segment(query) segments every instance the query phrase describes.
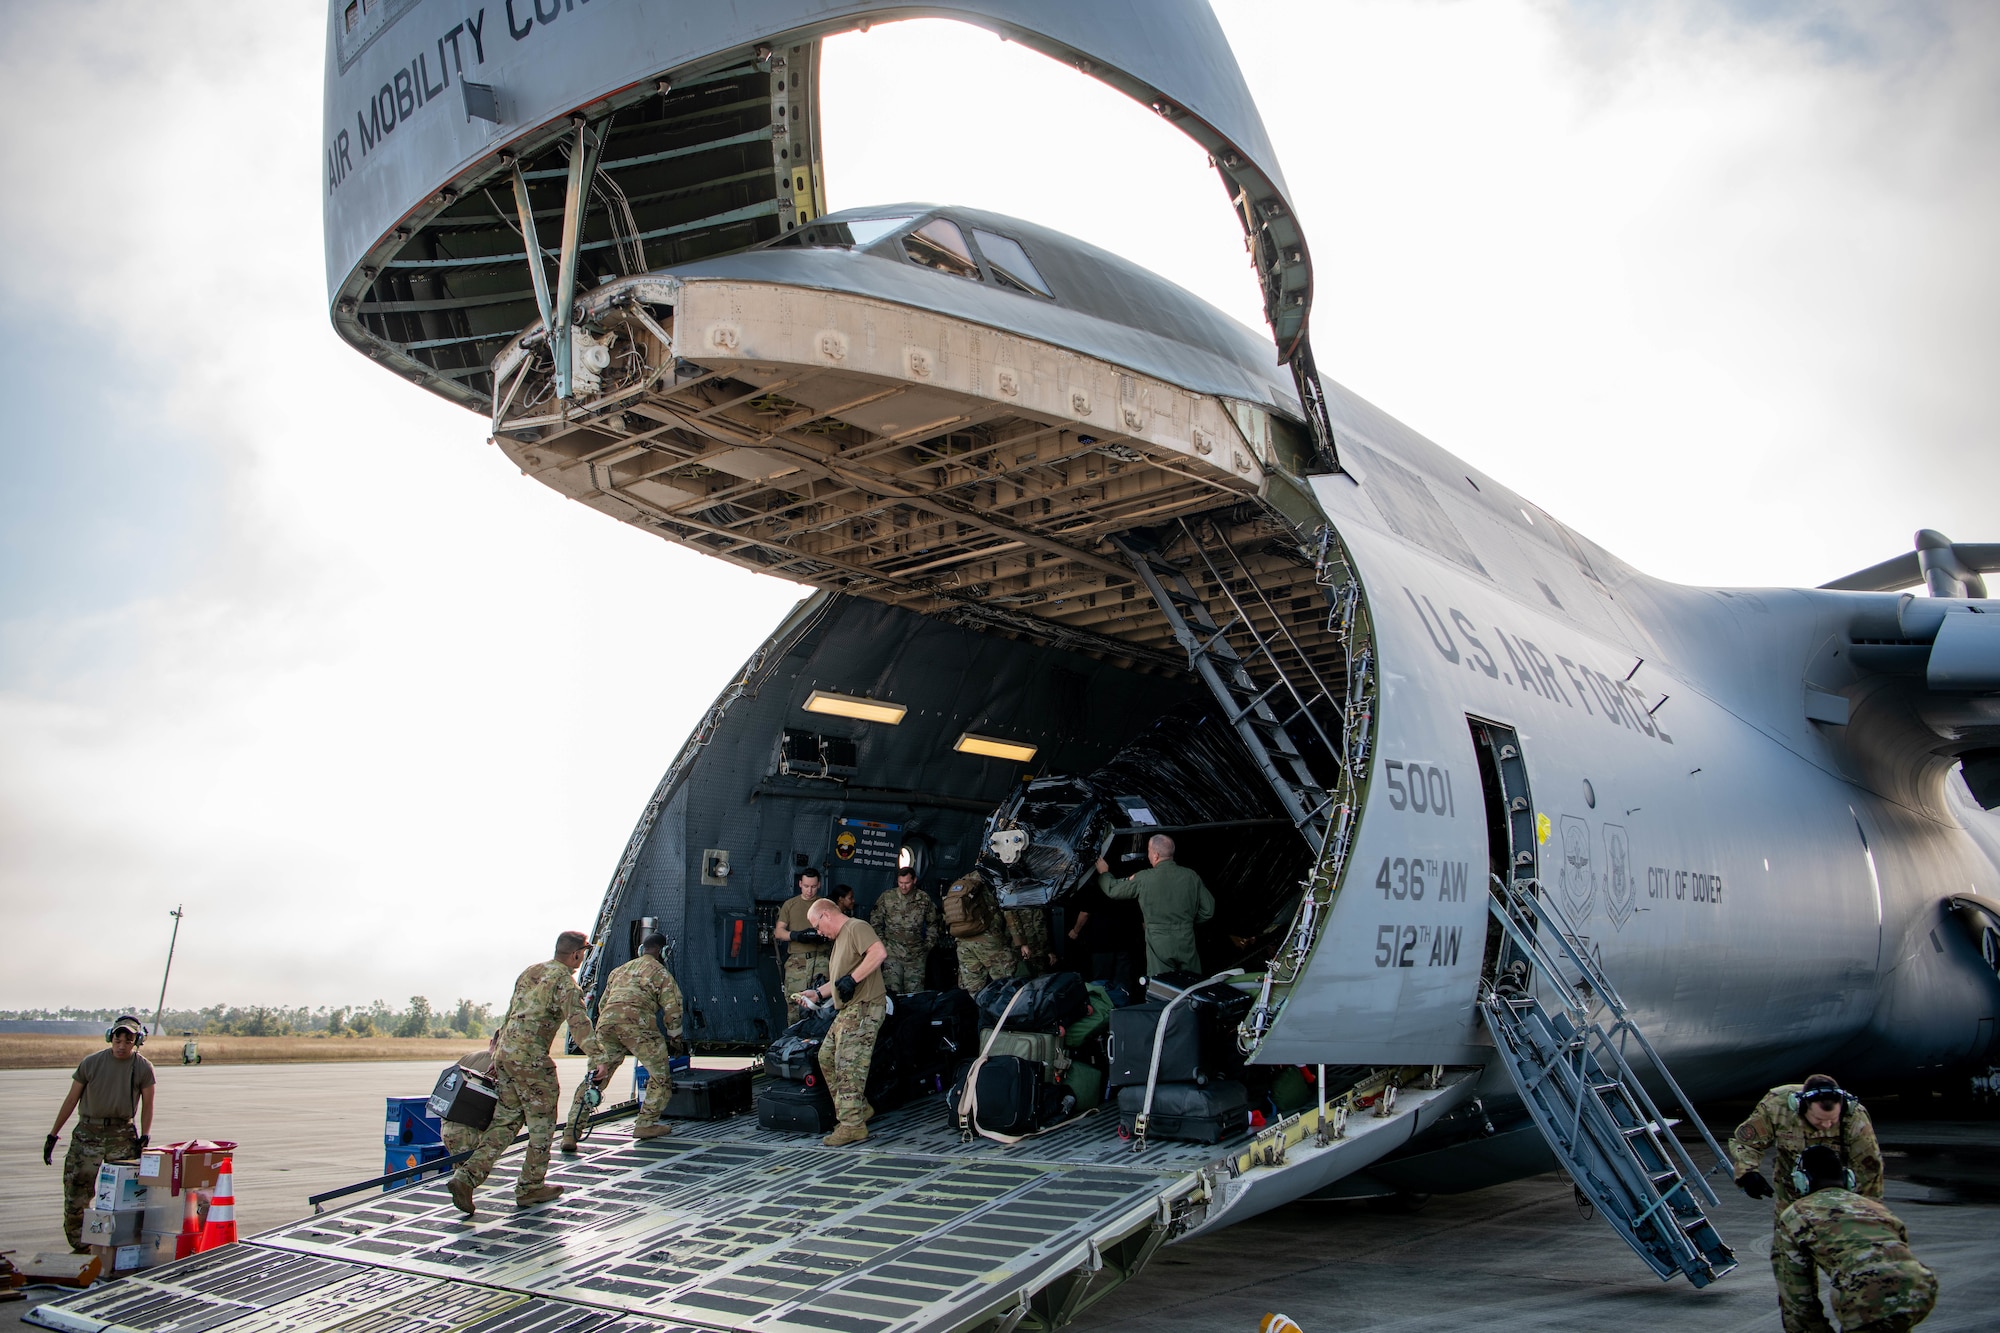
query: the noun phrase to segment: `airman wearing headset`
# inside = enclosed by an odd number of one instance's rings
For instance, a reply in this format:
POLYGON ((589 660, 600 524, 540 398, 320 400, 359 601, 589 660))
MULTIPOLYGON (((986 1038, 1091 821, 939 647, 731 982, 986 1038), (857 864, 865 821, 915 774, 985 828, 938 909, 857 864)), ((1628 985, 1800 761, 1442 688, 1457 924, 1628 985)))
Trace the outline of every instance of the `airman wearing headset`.
POLYGON ((1857 1178, 1852 1191, 1875 1199, 1883 1196, 1883 1159, 1869 1116, 1855 1095, 1842 1089, 1833 1077, 1817 1073, 1798 1085, 1782 1085, 1769 1091, 1731 1137, 1729 1150, 1735 1170, 1735 1183, 1753 1200, 1776 1196, 1775 1210, 1781 1212, 1807 1191, 1793 1180, 1799 1157, 1808 1146, 1823 1145, 1833 1149, 1857 1178), (1760 1170, 1764 1153, 1775 1148, 1776 1187, 1760 1170))
POLYGON ((64 1161, 64 1230, 73 1252, 87 1252, 82 1239, 83 1214, 94 1198, 98 1169, 102 1161, 135 1159, 148 1142, 154 1109, 156 1075, 150 1062, 136 1052, 145 1039, 145 1027, 138 1018, 124 1014, 104 1034, 110 1049, 94 1053, 80 1062, 52 1130, 45 1140, 44 1163, 52 1165, 54 1148, 73 1111, 82 1111, 64 1161), (133 1126, 135 1114, 140 1122, 136 1132, 133 1126))
POLYGON ((1931 1313, 1938 1295, 1937 1277, 1909 1249, 1907 1228, 1884 1204, 1855 1192, 1856 1175, 1829 1145, 1817 1144, 1804 1148, 1790 1176, 1801 1197, 1778 1214, 1773 1241, 1773 1259, 1778 1281, 1782 1326, 1789 1333, 1832 1333, 1819 1292, 1819 1276, 1827 1276, 1835 1314, 1846 1333, 1904 1333, 1931 1313))

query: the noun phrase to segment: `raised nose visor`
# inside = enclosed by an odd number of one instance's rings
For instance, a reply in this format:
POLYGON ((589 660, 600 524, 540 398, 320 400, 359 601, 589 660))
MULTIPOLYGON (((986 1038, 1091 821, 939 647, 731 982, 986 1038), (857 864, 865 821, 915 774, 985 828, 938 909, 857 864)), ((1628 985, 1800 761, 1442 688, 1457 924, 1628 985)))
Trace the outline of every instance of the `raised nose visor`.
POLYGON ((1122 557, 1102 542, 1108 535, 1264 496, 1268 469, 1224 402, 1065 348, 928 311, 856 295, 749 281, 648 276, 611 283, 591 295, 572 355, 578 370, 575 401, 557 399, 548 339, 538 328, 514 341, 496 361, 495 439, 526 473, 599 510, 759 572, 860 593, 921 611, 1031 617, 1120 657, 1176 659, 1171 634, 1122 557))

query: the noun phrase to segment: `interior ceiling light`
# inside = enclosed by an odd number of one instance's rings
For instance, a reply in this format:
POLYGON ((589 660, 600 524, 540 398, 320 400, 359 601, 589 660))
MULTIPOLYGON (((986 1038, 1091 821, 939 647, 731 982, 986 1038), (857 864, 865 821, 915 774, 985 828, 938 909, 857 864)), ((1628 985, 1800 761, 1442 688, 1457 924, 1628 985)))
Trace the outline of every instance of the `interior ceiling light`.
POLYGON ((990 737, 968 732, 961 735, 955 744, 954 749, 961 752, 1022 762, 1032 760, 1038 750, 1037 746, 990 737))
POLYGON ((908 709, 903 705, 815 689, 803 705, 805 711, 852 718, 891 725, 900 724, 908 709))

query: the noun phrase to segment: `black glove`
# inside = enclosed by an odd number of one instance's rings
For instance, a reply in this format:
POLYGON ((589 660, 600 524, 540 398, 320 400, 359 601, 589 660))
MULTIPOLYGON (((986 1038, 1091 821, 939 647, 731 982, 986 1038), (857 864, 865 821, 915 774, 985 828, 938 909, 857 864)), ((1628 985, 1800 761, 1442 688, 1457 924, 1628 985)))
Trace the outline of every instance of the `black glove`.
POLYGON ((824 937, 817 929, 808 927, 790 932, 790 940, 795 943, 810 944, 816 944, 824 941, 824 937))
POLYGON ((149 1134, 139 1134, 136 1140, 138 1152, 142 1152, 147 1148, 150 1138, 149 1134))
POLYGON ((58 1134, 50 1133, 45 1140, 43 1158, 45 1165, 53 1165, 53 1153, 58 1141, 58 1134))
POLYGON ((677 1037, 669 1039, 668 1046, 671 1056, 678 1057, 687 1055, 690 1050, 685 1040, 677 1037))
POLYGON ((834 983, 835 990, 843 1004, 851 1000, 856 992, 856 982, 851 974, 845 974, 834 983))
POLYGON ((1752 1200, 1772 1197, 1775 1192, 1767 1178, 1758 1169, 1753 1169, 1737 1179, 1735 1183, 1752 1200))

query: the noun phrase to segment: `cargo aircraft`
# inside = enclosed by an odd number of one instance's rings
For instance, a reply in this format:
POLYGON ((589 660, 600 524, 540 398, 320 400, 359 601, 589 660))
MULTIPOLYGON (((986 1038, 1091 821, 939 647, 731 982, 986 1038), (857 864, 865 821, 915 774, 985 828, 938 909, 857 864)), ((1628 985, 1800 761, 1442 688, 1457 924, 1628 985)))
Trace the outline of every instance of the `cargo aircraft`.
MULTIPOLYGON (((868 1144, 843 1156, 729 1124, 587 1155, 557 1219, 458 1217, 435 1188, 260 1237, 266 1263, 328 1266, 314 1281, 365 1299, 533 1304, 553 1322, 611 1309, 637 1328, 1051 1328, 1139 1270, 1157 1246, 1300 1198, 1470 1189, 1558 1166, 1655 1273, 1706 1284, 1735 1263, 1704 1211, 1726 1177, 1687 1103, 1749 1094, 1824 1067, 1854 1085, 1971 1072, 1993 1057, 2000 993, 2000 607, 1981 582, 2000 550, 1920 532, 1914 550, 1818 588, 1691 588, 1651 578, 1318 372, 1309 343, 1313 257, 1249 89, 1203 0, 976 0, 908 5, 799 0, 674 7, 628 0, 333 0, 326 53, 324 204, 329 310, 339 337, 389 371, 486 417, 497 455, 555 492, 668 541, 811 589, 711 706, 650 796, 603 899, 584 983, 593 992, 649 925, 666 931, 698 1047, 755 1050, 784 1023, 771 922, 799 867, 824 865, 867 906, 904 864, 933 884, 984 863, 1012 902, 1071 910, 1100 850, 1128 866, 1148 833, 1173 828, 1219 898, 1202 958, 1252 999, 1237 1039, 1248 1062, 1312 1070, 1319 1102, 1212 1148, 1120 1139, 1104 1115, 1007 1149, 961 1137, 922 1107, 883 1117, 868 1144), (1204 146, 1248 241, 1270 328, 1253 333, 1155 273, 1042 226, 939 201, 825 210, 818 86, 824 36, 920 14, 977 24, 1109 83, 1204 146)), ((649 704, 643 661, 527 686, 583 694, 600 726, 649 704)), ((198 1273, 177 1294, 214 1299, 198 1273)))

